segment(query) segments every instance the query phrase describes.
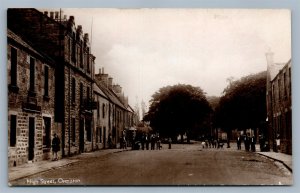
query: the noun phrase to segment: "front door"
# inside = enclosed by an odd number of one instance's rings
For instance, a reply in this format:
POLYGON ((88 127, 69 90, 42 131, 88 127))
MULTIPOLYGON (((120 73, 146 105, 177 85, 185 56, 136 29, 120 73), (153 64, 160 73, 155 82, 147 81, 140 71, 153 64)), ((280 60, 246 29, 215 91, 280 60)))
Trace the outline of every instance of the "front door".
POLYGON ((34 156, 34 152, 35 136, 35 119, 32 117, 30 117, 29 120, 29 130, 28 145, 29 143, 28 150, 28 161, 33 160, 34 156))

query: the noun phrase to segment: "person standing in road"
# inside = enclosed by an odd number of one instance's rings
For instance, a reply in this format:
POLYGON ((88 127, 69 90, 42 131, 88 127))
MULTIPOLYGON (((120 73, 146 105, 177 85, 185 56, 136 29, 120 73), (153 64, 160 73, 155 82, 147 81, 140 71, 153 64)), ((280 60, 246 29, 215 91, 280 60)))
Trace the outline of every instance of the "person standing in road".
POLYGON ((171 138, 168 139, 169 149, 171 149, 171 145, 172 141, 171 138))
POLYGON ((239 135, 237 138, 237 146, 238 150, 241 150, 241 137, 239 135))
POLYGON ((60 140, 57 134, 55 133, 54 133, 52 141, 52 148, 53 156, 52 161, 57 161, 58 159, 58 151, 60 151, 60 140))
POLYGON ((141 138, 142 151, 143 149, 144 151, 145 145, 145 135, 144 132, 141 138))
POLYGON ((149 150, 149 137, 147 133, 145 137, 146 146, 146 150, 149 150))
POLYGON ((251 138, 251 151, 254 152, 256 151, 255 144, 256 144, 256 140, 254 134, 251 138))

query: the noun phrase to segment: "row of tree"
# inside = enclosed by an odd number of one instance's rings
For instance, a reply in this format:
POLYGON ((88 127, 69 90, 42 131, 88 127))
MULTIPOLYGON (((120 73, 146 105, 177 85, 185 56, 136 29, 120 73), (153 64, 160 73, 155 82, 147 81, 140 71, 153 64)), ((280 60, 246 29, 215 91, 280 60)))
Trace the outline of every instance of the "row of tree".
POLYGON ((159 132, 162 137, 171 137, 175 139, 180 135, 186 134, 188 139, 200 137, 200 135, 207 134, 214 128, 221 128, 230 133, 232 129, 237 129, 244 130, 247 128, 261 128, 265 122, 266 114, 266 102, 265 98, 266 94, 266 72, 262 72, 257 74, 247 76, 235 81, 229 79, 227 88, 226 86, 221 97, 207 97, 201 88, 189 85, 181 84, 160 88, 157 92, 152 95, 152 99, 150 101, 150 107, 148 112, 143 119, 146 121, 150 121, 150 125, 155 132, 159 132))

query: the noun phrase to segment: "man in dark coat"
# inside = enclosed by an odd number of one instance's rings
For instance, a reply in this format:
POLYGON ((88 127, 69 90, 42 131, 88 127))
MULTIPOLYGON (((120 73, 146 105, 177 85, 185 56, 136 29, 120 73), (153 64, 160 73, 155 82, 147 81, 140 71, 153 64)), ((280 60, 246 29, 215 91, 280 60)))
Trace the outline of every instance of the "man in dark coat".
POLYGON ((51 160, 56 161, 58 160, 58 151, 60 151, 60 140, 56 133, 55 132, 54 137, 52 141, 52 145, 53 159, 51 160))

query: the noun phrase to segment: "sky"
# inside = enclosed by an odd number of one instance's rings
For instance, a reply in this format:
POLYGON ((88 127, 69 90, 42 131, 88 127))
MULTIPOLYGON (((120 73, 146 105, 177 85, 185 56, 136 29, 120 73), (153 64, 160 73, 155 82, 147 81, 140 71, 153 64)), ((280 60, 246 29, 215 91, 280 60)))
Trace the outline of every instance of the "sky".
POLYGON ((221 96, 224 89, 228 83, 227 78, 232 77, 236 80, 244 76, 267 70, 266 52, 274 52, 274 62, 281 63, 287 62, 291 57, 291 14, 289 10, 281 9, 173 9, 94 9, 76 9, 62 9, 63 14, 75 16, 75 25, 82 25, 84 33, 90 33, 91 51, 96 58, 95 67, 96 74, 102 66, 105 72, 113 78, 113 83, 121 85, 124 93, 129 99, 129 103, 132 107, 144 100, 147 108, 152 95, 162 87, 169 85, 182 84, 188 84, 199 87, 209 96, 221 96))

